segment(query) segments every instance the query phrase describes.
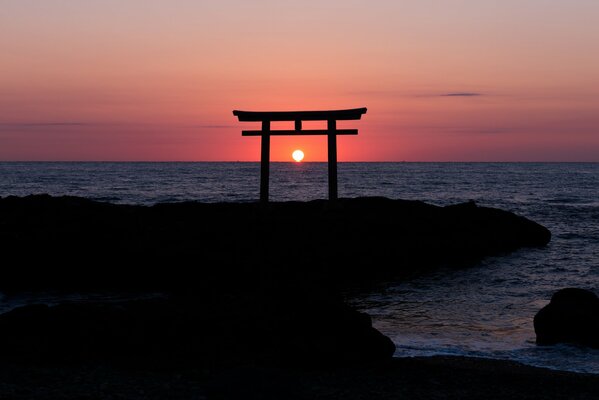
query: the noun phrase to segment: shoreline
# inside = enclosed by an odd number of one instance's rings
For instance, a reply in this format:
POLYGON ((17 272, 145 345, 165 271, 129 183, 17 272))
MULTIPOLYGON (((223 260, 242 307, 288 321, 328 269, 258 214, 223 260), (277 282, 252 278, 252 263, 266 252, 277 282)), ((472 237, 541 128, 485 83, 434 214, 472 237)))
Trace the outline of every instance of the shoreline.
POLYGON ((424 360, 429 359, 457 359, 476 360, 481 362, 498 363, 506 363, 506 365, 513 365, 517 367, 528 368, 550 371, 558 373, 581 375, 599 378, 599 372, 594 372, 578 371, 570 369, 565 369, 557 367, 530 364, 516 359, 502 358, 496 358, 491 356, 477 355, 438 354, 432 354, 430 355, 400 356, 393 356, 393 359, 420 359, 424 360))
MULTIPOLYGON (((557 372, 563 372, 595 376, 599 376, 599 372, 577 370, 576 366, 571 367, 559 365, 552 365, 542 361, 549 361, 549 357, 574 357, 573 351, 578 352, 597 352, 593 349, 572 345, 563 344, 550 346, 542 346, 536 350, 550 353, 543 357, 529 362, 513 354, 514 351, 527 350, 523 348, 503 350, 509 354, 505 356, 496 356, 481 350, 469 352, 466 348, 465 350, 448 351, 441 346, 438 351, 428 348, 420 354, 415 346, 407 355, 403 350, 397 351, 393 354, 392 359, 433 359, 440 358, 459 359, 464 358, 492 362, 507 362, 516 364, 526 367, 544 369, 557 372)), ((118 307, 133 301, 159 301, 164 300, 169 301, 167 295, 155 293, 151 294, 143 294, 139 293, 130 295, 123 293, 115 294, 115 297, 109 296, 96 297, 93 295, 87 300, 85 292, 69 299, 69 295, 54 293, 55 298, 48 302, 42 301, 28 301, 29 304, 47 304, 50 308, 60 304, 81 305, 83 310, 86 306, 103 303, 112 304, 118 307), (61 301, 63 297, 67 296, 65 301, 61 301)), ((1 315, 26 306, 22 304, 0 313, 1 315)), ((533 350, 536 346, 531 344, 528 350, 533 350)), ((397 346, 401 346, 401 341, 396 342, 397 346)), ((3 320, 0 316, 0 325, 3 320)), ((578 354, 578 357, 586 355, 578 354)))

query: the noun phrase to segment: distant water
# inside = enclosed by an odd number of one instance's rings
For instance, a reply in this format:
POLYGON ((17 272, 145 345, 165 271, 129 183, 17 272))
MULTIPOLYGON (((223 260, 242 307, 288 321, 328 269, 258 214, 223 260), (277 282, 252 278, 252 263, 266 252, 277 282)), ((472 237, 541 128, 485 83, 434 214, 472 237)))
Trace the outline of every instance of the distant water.
MULTIPOLYGON (((398 347, 396 356, 414 356, 446 354, 508 359, 551 368, 599 374, 599 351, 571 346, 536 347, 532 317, 549 299, 556 290, 566 287, 587 288, 599 292, 599 163, 339 163, 339 193, 341 197, 370 196, 422 200, 439 206, 474 200, 480 205, 505 209, 530 218, 548 227, 553 233, 551 245, 542 249, 524 249, 507 256, 486 259, 476 267, 457 271, 443 270, 408 282, 392 284, 352 299, 353 304, 372 315, 376 327, 394 340, 398 347)), ((46 193, 54 195, 71 195, 118 203, 141 204, 195 200, 207 202, 251 202, 258 198, 259 178, 259 163, 0 163, 0 196, 46 193)), ((325 163, 273 163, 271 167, 271 200, 307 200, 327 197, 327 167, 325 163)), ((0 310, 32 301, 59 301, 46 293, 43 298, 28 296, 0 300, 0 310)))

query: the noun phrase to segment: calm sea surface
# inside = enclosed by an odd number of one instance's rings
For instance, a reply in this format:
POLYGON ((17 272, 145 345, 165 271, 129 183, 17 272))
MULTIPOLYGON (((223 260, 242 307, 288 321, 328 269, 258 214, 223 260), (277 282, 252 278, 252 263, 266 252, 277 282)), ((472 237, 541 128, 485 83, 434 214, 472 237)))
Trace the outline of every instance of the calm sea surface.
MULTIPOLYGON (((599 374, 599 351, 569 346, 538 347, 534 344, 533 315, 545 305, 556 290, 566 287, 589 288, 597 293, 599 288, 599 163, 340 163, 339 168, 339 193, 340 197, 371 196, 422 200, 433 204, 444 205, 473 200, 482 206, 496 207, 515 212, 543 224, 553 232, 552 242, 544 249, 524 249, 507 256, 487 259, 474 268, 456 271, 441 271, 407 282, 391 284, 350 300, 356 307, 372 315, 375 327, 393 339, 398 347, 396 356, 414 356, 446 354, 509 359, 537 366, 599 374)), ((208 202, 229 201, 253 201, 258 198, 259 163, 0 163, 0 196, 46 193, 54 195, 72 195, 116 203, 145 204, 191 200, 208 202)), ((273 163, 271 167, 271 200, 306 200, 327 197, 327 167, 325 163, 273 163)), ((33 295, 0 299, 0 311, 31 301, 61 302, 50 294, 39 297, 33 295)))

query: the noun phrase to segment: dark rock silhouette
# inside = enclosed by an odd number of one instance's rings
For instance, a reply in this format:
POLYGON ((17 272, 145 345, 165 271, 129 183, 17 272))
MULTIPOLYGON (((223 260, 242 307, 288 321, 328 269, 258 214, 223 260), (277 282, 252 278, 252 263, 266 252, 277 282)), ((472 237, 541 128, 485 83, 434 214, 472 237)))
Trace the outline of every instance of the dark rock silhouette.
POLYGON ((419 202, 373 198, 339 199, 333 207, 328 201, 270 203, 264 206, 256 203, 223 203, 213 204, 193 203, 159 204, 152 207, 117 205, 79 198, 39 195, 21 198, 11 197, 0 199, 0 241, 5 259, 16 258, 20 267, 0 268, 0 290, 39 289, 128 289, 219 290, 223 287, 277 285, 281 282, 304 281, 316 286, 327 287, 409 276, 441 265, 462 267, 485 256, 504 253, 526 246, 544 246, 550 239, 550 232, 539 224, 505 211, 476 206, 473 202, 444 208, 419 202))
POLYGON ((388 338, 372 328, 370 318, 331 298, 319 297, 295 301, 286 296, 269 294, 269 298, 276 298, 279 302, 270 304, 263 303, 267 296, 250 298, 246 296, 229 297, 227 303, 211 303, 207 298, 169 298, 108 303, 90 303, 24 306, 0 315, 0 356, 34 360, 86 360, 111 359, 192 360, 198 365, 235 365, 239 364, 278 365, 292 363, 296 365, 317 363, 323 365, 374 362, 389 359, 396 348, 388 338))
POLYGON ((576 288, 568 288, 557 291, 552 297, 550 303, 539 311, 534 318, 534 326, 537 337, 537 345, 550 345, 560 343, 569 343, 578 344, 595 348, 599 348, 599 299, 592 291, 576 288))

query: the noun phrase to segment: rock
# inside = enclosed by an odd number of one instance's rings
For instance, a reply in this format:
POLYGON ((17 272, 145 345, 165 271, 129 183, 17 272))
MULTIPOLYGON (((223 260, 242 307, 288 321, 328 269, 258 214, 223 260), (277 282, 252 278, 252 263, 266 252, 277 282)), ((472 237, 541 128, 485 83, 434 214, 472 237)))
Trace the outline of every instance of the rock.
POLYGON ((421 202, 378 198, 341 199, 333 206, 327 201, 269 203, 267 207, 251 203, 184 203, 160 204, 151 207, 103 203, 74 197, 29 196, 21 198, 13 197, 0 199, 0 241, 5 259, 19 259, 22 268, 0 268, 0 291, 45 290, 86 291, 156 290, 191 291, 212 290, 216 287, 236 285, 238 290, 262 285, 266 279, 276 286, 277 282, 303 280, 313 287, 344 286, 411 276, 439 267, 472 265, 483 257, 502 254, 527 246, 545 246, 551 238, 551 233, 543 226, 507 211, 478 206, 473 202, 447 207, 439 207, 421 202))
POLYGON ((560 343, 570 343, 599 348, 599 298, 592 291, 576 288, 568 288, 557 291, 552 297, 550 303, 538 312, 534 319, 534 326, 537 337, 536 342, 540 345, 550 345, 560 343))
POLYGON ((297 293, 293 296, 269 292, 225 298, 218 296, 213 299, 201 298, 139 300, 135 301, 61 304, 55 306, 33 305, 17 308, 0 316, 0 358, 12 357, 20 359, 47 360, 147 359, 156 360, 190 360, 199 365, 232 365, 245 364, 270 365, 292 364, 313 365, 357 363, 385 361, 392 357, 395 347, 391 340, 373 328, 369 316, 354 310, 339 299, 297 293))
POLYGON ((340 301, 330 301, 321 298, 319 304, 312 301, 304 302, 299 306, 288 301, 285 304, 285 312, 278 321, 285 349, 289 352, 290 360, 296 363, 301 363, 311 365, 315 363, 342 364, 384 361, 390 359, 395 351, 395 345, 391 340, 372 327, 371 319, 369 315, 357 311, 340 301))

